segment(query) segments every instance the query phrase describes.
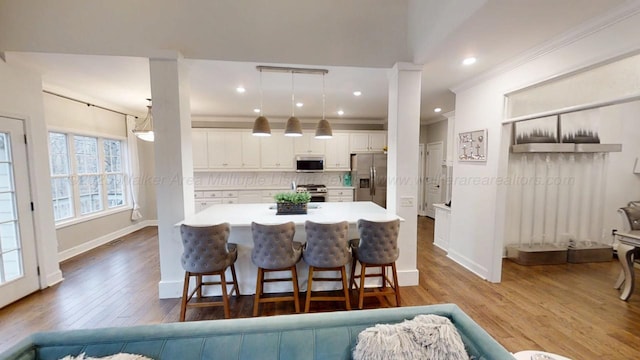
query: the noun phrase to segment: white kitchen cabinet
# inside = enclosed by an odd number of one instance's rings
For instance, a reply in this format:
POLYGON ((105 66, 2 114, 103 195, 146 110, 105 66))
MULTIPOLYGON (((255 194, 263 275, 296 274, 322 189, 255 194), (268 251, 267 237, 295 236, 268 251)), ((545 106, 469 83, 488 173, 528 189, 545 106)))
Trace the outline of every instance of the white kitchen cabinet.
POLYGON ((242 190, 238 192, 238 203, 242 204, 253 203, 261 203, 262 201, 262 191, 258 190, 242 190))
POLYGON ((325 147, 326 139, 315 139, 315 133, 305 132, 302 137, 294 137, 294 152, 296 155, 301 154, 308 154, 321 155, 325 154, 325 147))
POLYGON ((241 153, 242 159, 242 165, 241 165, 243 169, 256 169, 260 168, 260 137, 253 136, 251 132, 243 132, 241 141, 242 143, 242 149, 241 153))
POLYGON ((344 188, 346 189, 327 189, 327 201, 332 202, 353 202, 354 196, 354 189, 350 189, 344 188))
POLYGON ((192 141, 193 163, 193 169, 208 169, 208 164, 207 135, 208 131, 205 129, 192 129, 192 141))
POLYGON ((272 131, 272 136, 261 138, 261 142, 260 146, 261 152, 261 168, 265 169, 294 170, 294 151, 293 140, 289 137, 284 136, 283 132, 278 132, 272 131))
POLYGON ((350 138, 349 134, 343 133, 334 133, 332 138, 324 140, 326 142, 325 157, 325 170, 350 170, 350 138))
POLYGON ((434 240, 434 244, 443 250, 448 251, 449 242, 450 226, 450 218, 451 208, 443 204, 434 204, 433 206, 435 210, 434 240))
POLYGON ((351 152, 379 152, 383 151, 386 145, 387 135, 385 131, 377 131, 373 132, 353 133, 350 134, 350 148, 351 152))
POLYGON ((228 132, 210 131, 207 135, 207 144, 208 166, 211 169, 238 169, 242 167, 242 152, 238 150, 242 140, 242 132, 228 132))

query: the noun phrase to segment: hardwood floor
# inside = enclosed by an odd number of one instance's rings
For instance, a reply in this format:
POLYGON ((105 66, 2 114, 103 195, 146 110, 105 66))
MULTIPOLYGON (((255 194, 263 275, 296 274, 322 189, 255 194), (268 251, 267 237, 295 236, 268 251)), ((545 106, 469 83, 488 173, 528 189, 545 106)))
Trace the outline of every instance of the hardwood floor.
MULTIPOLYGON (((403 306, 443 303, 456 303, 488 332, 509 350, 514 352, 527 349, 543 350, 564 355, 574 359, 631 359, 640 357, 640 288, 628 302, 620 301, 613 285, 620 268, 617 262, 536 266, 521 266, 507 260, 503 261, 503 281, 498 285, 483 280, 447 258, 443 251, 433 246, 433 220, 420 217, 418 233, 418 260, 421 285, 401 288, 403 306)), ((62 283, 31 295, 0 310, 0 352, 28 334, 35 331, 135 325, 177 321, 179 314, 179 299, 158 300, 159 263, 156 228, 149 227, 65 262, 61 266, 65 279, 62 283)), ((231 301, 231 317, 251 317, 253 296, 242 296, 231 301)), ((223 308, 189 309, 186 320, 223 319, 223 308)), ((293 313, 293 304, 277 303, 260 306, 263 316, 293 313)), ((327 311, 344 308, 344 304, 337 303, 313 304, 312 311, 327 311)), ((390 305, 375 298, 368 298, 364 306, 370 308, 390 305)))

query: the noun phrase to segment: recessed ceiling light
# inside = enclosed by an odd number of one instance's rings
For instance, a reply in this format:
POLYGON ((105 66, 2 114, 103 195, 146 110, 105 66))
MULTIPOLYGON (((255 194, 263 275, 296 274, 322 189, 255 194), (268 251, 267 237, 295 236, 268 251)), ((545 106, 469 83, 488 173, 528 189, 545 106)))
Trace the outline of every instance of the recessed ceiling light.
POLYGON ((239 93, 243 93, 247 90, 244 87, 240 86, 236 88, 236 91, 239 93))
POLYGON ((337 114, 341 116, 344 115, 344 111, 343 110, 339 110, 338 109, 337 114))
POLYGON ((353 94, 354 96, 358 96, 357 97, 362 95, 362 92, 360 91, 354 91, 353 94))
POLYGON ((301 102, 297 102, 296 105, 296 107, 300 107, 299 108, 304 106, 305 105, 301 102))
POLYGON ((442 109, 438 107, 439 108, 435 108, 434 111, 434 112, 438 113, 442 111, 442 109))
POLYGON ((467 57, 469 58, 465 58, 462 63, 464 65, 471 65, 473 64, 478 60, 474 57, 467 57))
POLYGON ((260 113, 260 109, 258 108, 254 108, 253 111, 255 113, 260 113))

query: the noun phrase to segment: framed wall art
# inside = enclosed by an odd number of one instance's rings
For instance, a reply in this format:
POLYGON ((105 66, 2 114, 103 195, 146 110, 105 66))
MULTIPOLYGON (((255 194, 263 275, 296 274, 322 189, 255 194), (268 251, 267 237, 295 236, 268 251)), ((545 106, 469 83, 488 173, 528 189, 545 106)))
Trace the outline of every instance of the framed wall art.
POLYGON ((458 160, 461 161, 482 162, 486 161, 487 151, 487 129, 479 130, 458 133, 458 160))

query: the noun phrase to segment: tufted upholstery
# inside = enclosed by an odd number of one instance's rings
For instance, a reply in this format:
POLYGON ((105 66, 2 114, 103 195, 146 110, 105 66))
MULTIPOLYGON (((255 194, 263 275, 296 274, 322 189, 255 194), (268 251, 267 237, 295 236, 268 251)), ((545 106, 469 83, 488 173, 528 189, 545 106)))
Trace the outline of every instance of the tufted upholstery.
POLYGON ((237 245, 232 243, 227 244, 230 232, 230 226, 227 222, 222 224, 211 226, 197 227, 182 224, 180 228, 184 250, 181 259, 182 266, 186 271, 194 273, 208 273, 222 270, 234 263, 237 258, 237 245))
POLYGON ((208 226, 197 226, 181 225, 180 229, 184 250, 180 261, 185 271, 185 277, 183 287, 183 294, 181 302, 180 321, 184 321, 186 317, 187 307, 224 306, 225 318, 230 318, 230 312, 227 285, 233 285, 231 293, 235 292, 236 296, 240 295, 234 264, 237 259, 237 244, 227 243, 230 233, 230 226, 228 222, 216 225, 208 226), (202 287, 211 285, 221 285, 222 301, 200 301, 196 303, 189 302, 195 294, 202 299, 202 287), (196 277, 196 286, 190 294, 189 292, 191 277, 196 277), (209 276, 219 276, 220 281, 202 280, 204 275, 209 276), (225 272, 228 267, 231 271, 232 280, 229 284, 225 277, 225 272))
POLYGON ((304 261, 308 264, 315 267, 325 267, 325 268, 342 266, 348 263, 351 257, 347 236, 348 236, 348 222, 343 222, 331 224, 322 224, 306 221, 305 228, 307 239, 303 252, 304 261))
POLYGON ((622 217, 623 221, 624 229, 625 231, 636 230, 640 230, 640 206, 628 206, 621 208, 618 210, 622 217))
POLYGON ((252 252, 252 261, 258 268, 258 272, 256 282, 256 293, 254 299, 253 317, 259 315, 259 304, 265 302, 294 301, 296 314, 300 311, 298 295, 299 295, 296 265, 302 257, 302 243, 292 241, 295 233, 295 224, 292 222, 276 225, 265 225, 252 222, 252 234, 254 245, 252 252), (265 282, 280 282, 283 281, 291 281, 293 286, 293 294, 289 296, 265 297, 263 291, 265 282), (281 270, 287 270, 291 272, 291 277, 287 278, 278 277, 274 278, 265 278, 265 273, 272 272, 278 272, 281 270))
POLYGON ((397 219, 392 221, 382 222, 377 222, 360 219, 357 224, 360 239, 351 240, 350 245, 353 253, 351 271, 351 286, 355 286, 359 289, 358 306, 361 310, 364 305, 364 297, 368 296, 395 295, 396 304, 399 308, 401 302, 395 261, 398 259, 399 253, 397 243, 400 221, 397 219), (380 277, 381 285, 376 291, 365 293, 365 278, 380 277), (367 268, 379 268, 380 272, 376 274, 367 273, 367 268), (360 275, 355 275, 356 262, 359 261, 361 266, 360 275), (390 267, 393 280, 389 279, 387 275, 387 267, 390 267), (356 282, 355 278, 359 278, 359 286, 356 282))
POLYGON ((385 222, 376 222, 360 219, 357 224, 358 231, 360 236, 359 240, 351 240, 350 244, 355 257, 360 261, 370 264, 389 264, 395 262, 398 258, 399 254, 399 250, 397 246, 397 240, 399 231, 400 221, 396 220, 385 222))
POLYGON ((254 245, 251 256, 253 263, 258 267, 265 269, 271 270, 288 268, 294 265, 300 260, 302 253, 302 244, 299 242, 294 242, 293 239, 295 232, 295 224, 292 222, 276 225, 265 225, 252 222, 252 234, 254 245))

